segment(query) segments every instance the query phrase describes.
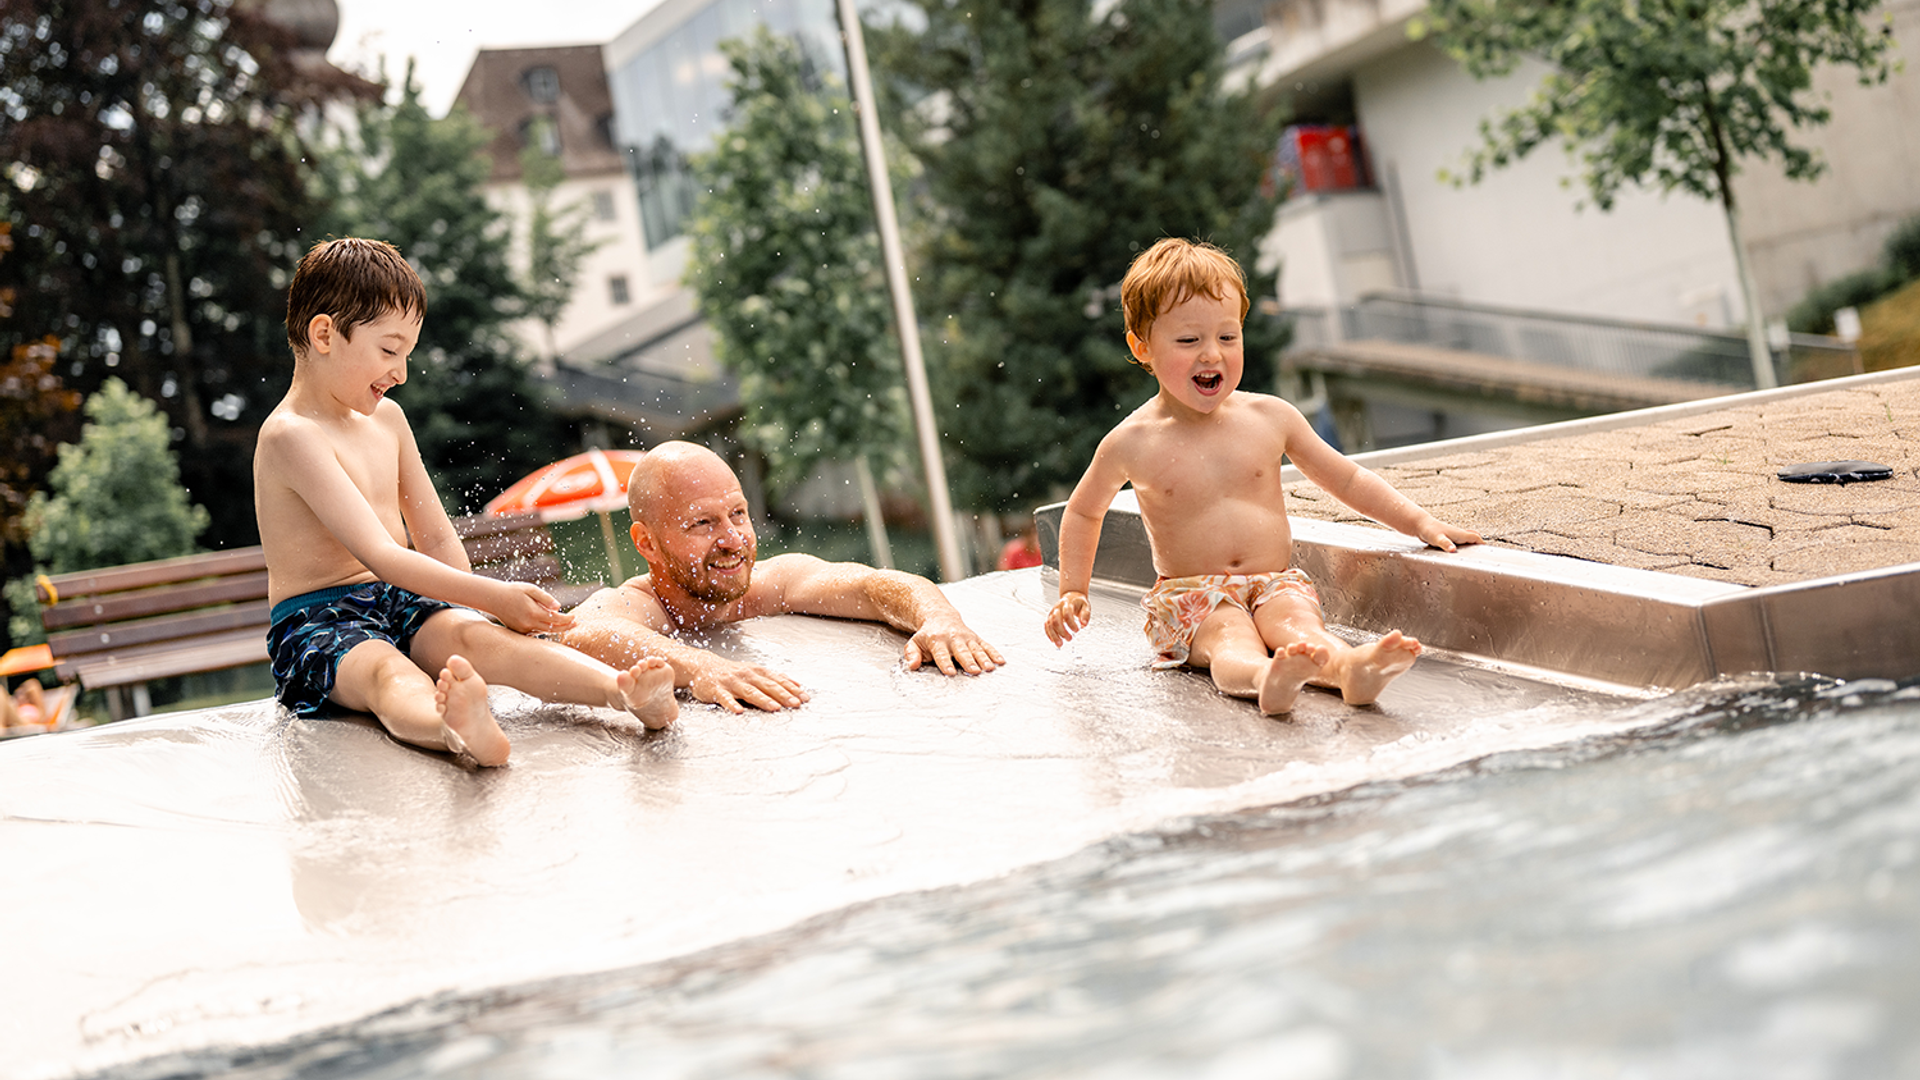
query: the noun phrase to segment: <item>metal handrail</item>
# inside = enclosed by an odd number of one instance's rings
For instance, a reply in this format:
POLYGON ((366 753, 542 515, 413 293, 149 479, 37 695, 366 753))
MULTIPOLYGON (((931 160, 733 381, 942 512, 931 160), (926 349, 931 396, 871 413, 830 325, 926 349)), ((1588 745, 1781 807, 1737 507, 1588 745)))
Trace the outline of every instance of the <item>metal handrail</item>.
MULTIPOLYGON (((1336 309, 1293 309, 1281 313, 1294 321, 1294 349, 1329 345, 1338 340, 1377 339, 1438 347, 1626 377, 1679 379, 1751 390, 1755 384, 1744 335, 1733 331, 1529 309, 1396 292, 1369 293, 1356 303, 1336 309), (1337 338, 1328 324, 1336 313, 1340 321, 1337 338)), ((1790 334, 1785 348, 1774 354, 1784 382, 1798 382, 1859 372, 1859 356, 1850 344, 1818 335, 1790 334)))

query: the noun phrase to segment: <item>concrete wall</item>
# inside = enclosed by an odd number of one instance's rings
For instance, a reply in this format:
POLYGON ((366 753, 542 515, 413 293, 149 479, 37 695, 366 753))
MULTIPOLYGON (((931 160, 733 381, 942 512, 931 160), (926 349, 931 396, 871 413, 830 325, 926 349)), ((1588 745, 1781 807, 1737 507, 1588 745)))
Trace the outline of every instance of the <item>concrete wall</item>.
MULTIPOLYGON (((653 283, 632 182, 623 172, 564 180, 555 190, 550 204, 557 209, 578 201, 588 208, 586 236, 603 244, 583 261, 571 299, 553 336, 560 354, 631 317, 671 288, 653 283), (612 203, 613 218, 605 221, 592 213, 596 194, 604 192, 612 203), (610 282, 613 277, 626 278, 628 301, 624 304, 615 303, 610 282)), ((531 213, 528 189, 514 183, 490 185, 488 192, 489 203, 513 217, 515 234, 513 249, 516 264, 524 269, 526 226, 531 213)), ((533 320, 522 320, 512 327, 534 355, 546 357, 550 350, 545 326, 533 320)))
MULTIPOLYGON (((1465 299, 1611 316, 1712 326, 1738 325, 1745 317, 1724 220, 1717 206, 1688 196, 1625 191, 1611 213, 1575 209, 1583 196, 1577 166, 1554 144, 1470 187, 1456 189, 1435 179, 1438 169, 1459 166, 1467 149, 1479 143, 1478 122, 1501 108, 1523 104, 1544 72, 1531 65, 1504 79, 1477 83, 1435 48, 1406 40, 1407 20, 1425 8, 1424 0, 1275 0, 1270 6, 1257 77, 1264 85, 1311 94, 1350 79, 1356 113, 1395 234, 1397 269, 1405 287, 1465 299)), ((1830 170, 1813 185, 1788 181, 1773 163, 1751 163, 1736 185, 1764 313, 1778 318, 1811 287, 1874 264, 1887 234, 1920 205, 1920 0, 1893 0, 1886 7, 1906 69, 1884 86, 1863 89, 1849 69, 1820 72, 1814 85, 1829 101, 1834 120, 1797 140, 1821 153, 1830 170)), ((1351 299, 1339 253, 1354 244, 1338 234, 1342 222, 1290 207, 1264 249, 1287 263, 1280 289, 1286 304, 1318 303, 1323 295, 1351 299)))
POLYGON ((1392 218, 1384 197, 1376 190, 1303 195, 1284 204, 1276 216, 1276 227, 1262 247, 1276 253, 1281 272, 1277 289, 1281 305, 1288 307, 1324 307, 1350 303, 1369 292, 1405 288, 1392 235, 1392 218))
POLYGON ((1523 161, 1493 173, 1478 185, 1456 188, 1437 177, 1443 167, 1459 171, 1467 149, 1478 144, 1480 118, 1525 101, 1543 71, 1529 66, 1502 80, 1476 81, 1431 45, 1408 44, 1353 71, 1355 104, 1372 165, 1392 209, 1401 214, 1412 287, 1424 292, 1478 301, 1616 317, 1720 325, 1742 315, 1736 273, 1722 214, 1714 205, 1688 197, 1624 191, 1611 212, 1576 208, 1584 198, 1576 167, 1557 146, 1542 147, 1523 161))

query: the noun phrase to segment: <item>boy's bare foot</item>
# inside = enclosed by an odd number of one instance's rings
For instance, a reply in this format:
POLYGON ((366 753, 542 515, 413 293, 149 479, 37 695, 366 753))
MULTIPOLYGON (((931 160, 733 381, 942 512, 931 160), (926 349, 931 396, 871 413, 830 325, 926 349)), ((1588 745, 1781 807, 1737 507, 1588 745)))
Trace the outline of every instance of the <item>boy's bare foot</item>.
POLYGON ((454 754, 466 753, 482 766, 501 765, 509 758, 510 744, 489 707, 486 685, 464 657, 452 655, 436 680, 435 701, 441 716, 441 734, 448 750, 454 754))
POLYGON ((668 727, 678 715, 678 702, 674 695, 674 671, 665 659, 650 656, 643 659, 626 671, 619 672, 616 678, 617 696, 609 700, 610 707, 629 711, 651 730, 668 727))
POLYGON ((1372 643, 1354 648, 1347 658, 1345 677, 1340 686, 1344 702, 1353 705, 1372 704, 1387 684, 1410 668, 1423 649, 1419 642, 1394 630, 1372 643))
POLYGON ((1257 699, 1261 713, 1269 715, 1290 712, 1302 686, 1319 673, 1329 656, 1328 648, 1304 642, 1294 642, 1275 651, 1260 682, 1257 699))

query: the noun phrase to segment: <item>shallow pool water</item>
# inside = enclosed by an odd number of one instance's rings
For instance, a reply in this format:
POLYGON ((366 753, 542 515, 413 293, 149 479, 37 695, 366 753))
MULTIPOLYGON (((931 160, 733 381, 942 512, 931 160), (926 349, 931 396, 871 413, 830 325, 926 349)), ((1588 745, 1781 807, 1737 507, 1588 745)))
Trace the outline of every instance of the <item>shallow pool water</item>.
POLYGON ((1797 678, 1713 684, 1649 702, 1590 702, 1604 732, 1545 747, 1510 750, 1271 805, 1182 816, 984 880, 864 900, 776 930, 659 961, 428 997, 371 1016, 244 1050, 203 1047, 106 1069, 96 1076, 371 1077, 1085 1077, 1780 1078, 1920 1076, 1920 803, 1920 685, 1797 678))

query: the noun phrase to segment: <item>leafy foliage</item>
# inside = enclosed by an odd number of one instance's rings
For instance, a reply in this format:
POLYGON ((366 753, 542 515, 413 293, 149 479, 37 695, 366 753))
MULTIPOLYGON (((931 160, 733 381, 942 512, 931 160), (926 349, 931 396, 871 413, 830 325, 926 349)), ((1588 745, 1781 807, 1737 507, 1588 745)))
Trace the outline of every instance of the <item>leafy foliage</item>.
POLYGON ((152 403, 112 377, 84 403, 88 421, 77 444, 62 446, 48 482, 52 493, 36 492, 29 504, 30 549, 43 572, 56 574, 189 554, 195 550, 195 539, 209 524, 208 510, 190 503, 171 450, 168 421, 152 403))
POLYGON ((1844 307, 1862 308, 1920 278, 1920 215, 1914 215, 1897 226, 1884 242, 1882 259, 1879 264, 1830 281, 1812 290, 1789 311, 1786 320, 1791 330, 1810 333, 1833 333, 1835 328, 1835 312, 1844 307))
POLYGON ((249 467, 257 425, 282 394, 290 374, 280 322, 285 278, 310 215, 295 118, 324 95, 354 89, 356 81, 294 64, 290 33, 227 0, 8 0, 0 26, 0 193, 18 248, 0 268, 0 286, 15 289, 14 318, 0 325, 0 356, 55 334, 60 378, 88 393, 117 376, 160 407, 175 431, 186 482, 215 513, 211 541, 221 546, 254 542, 249 467))
POLYGON ((411 261, 427 286, 429 307, 405 386, 392 396, 405 406, 423 457, 450 512, 472 512, 525 474, 565 454, 566 434, 535 385, 507 325, 527 312, 527 297, 511 267, 509 223, 483 196, 489 165, 482 152, 491 137, 460 108, 441 120, 429 116, 409 68, 397 101, 362 108, 356 129, 320 157, 319 188, 330 204, 320 235, 372 237, 392 243, 411 261))
POLYGON ((1857 67, 1863 85, 1884 81, 1889 73, 1890 25, 1872 25, 1882 0, 1570 0, 1556 3, 1503 0, 1433 0, 1424 28, 1476 78, 1508 74, 1526 57, 1551 66, 1529 104, 1482 122, 1483 145, 1469 154, 1467 179, 1477 182, 1491 169, 1506 165, 1556 138, 1581 160, 1588 194, 1599 207, 1610 210, 1621 186, 1647 184, 1731 205, 1730 179, 1742 157, 1778 158, 1790 179, 1812 179, 1825 167, 1812 152, 1791 142, 1791 130, 1824 125, 1831 113, 1811 88, 1812 70, 1824 63, 1857 67))
MULTIPOLYGON (((1066 491, 1084 469, 1101 437, 1152 390, 1152 382, 1128 360, 1117 287, 1133 257, 1163 235, 1209 239, 1243 260, 1254 299, 1273 296, 1273 278, 1252 268, 1256 240, 1271 227, 1274 205, 1261 186, 1281 119, 1247 95, 1223 91, 1221 51, 1203 0, 1128 0, 1096 10, 1089 0, 1038 0, 1014 5, 978 0, 907 0, 919 18, 872 32, 877 66, 894 99, 915 106, 881 111, 902 116, 902 137, 921 167, 921 311, 930 312, 929 363, 957 503, 978 509, 1021 510, 1066 491)), ((1247 388, 1267 387, 1286 330, 1258 313, 1248 319, 1247 388)))
MULTIPOLYGON (((67 388, 53 369, 58 356, 58 339, 50 337, 13 345, 10 358, 0 366, 0 542, 8 546, 7 570, 25 569, 14 554, 25 555, 24 513, 30 496, 37 489, 56 459, 57 445, 80 407, 81 395, 67 388)), ((12 315, 13 289, 0 288, 0 320, 12 315)), ((11 249, 10 224, 0 220, 0 258, 11 249)))
POLYGON ((690 229, 693 246, 686 275, 716 336, 719 359, 737 376, 745 409, 740 438, 767 457, 770 483, 778 490, 803 480, 818 462, 877 452, 886 461, 903 445, 906 421, 905 393, 880 249, 850 98, 837 79, 809 68, 796 45, 761 28, 749 39, 722 45, 734 70, 732 123, 713 149, 692 162, 703 193, 690 229))

